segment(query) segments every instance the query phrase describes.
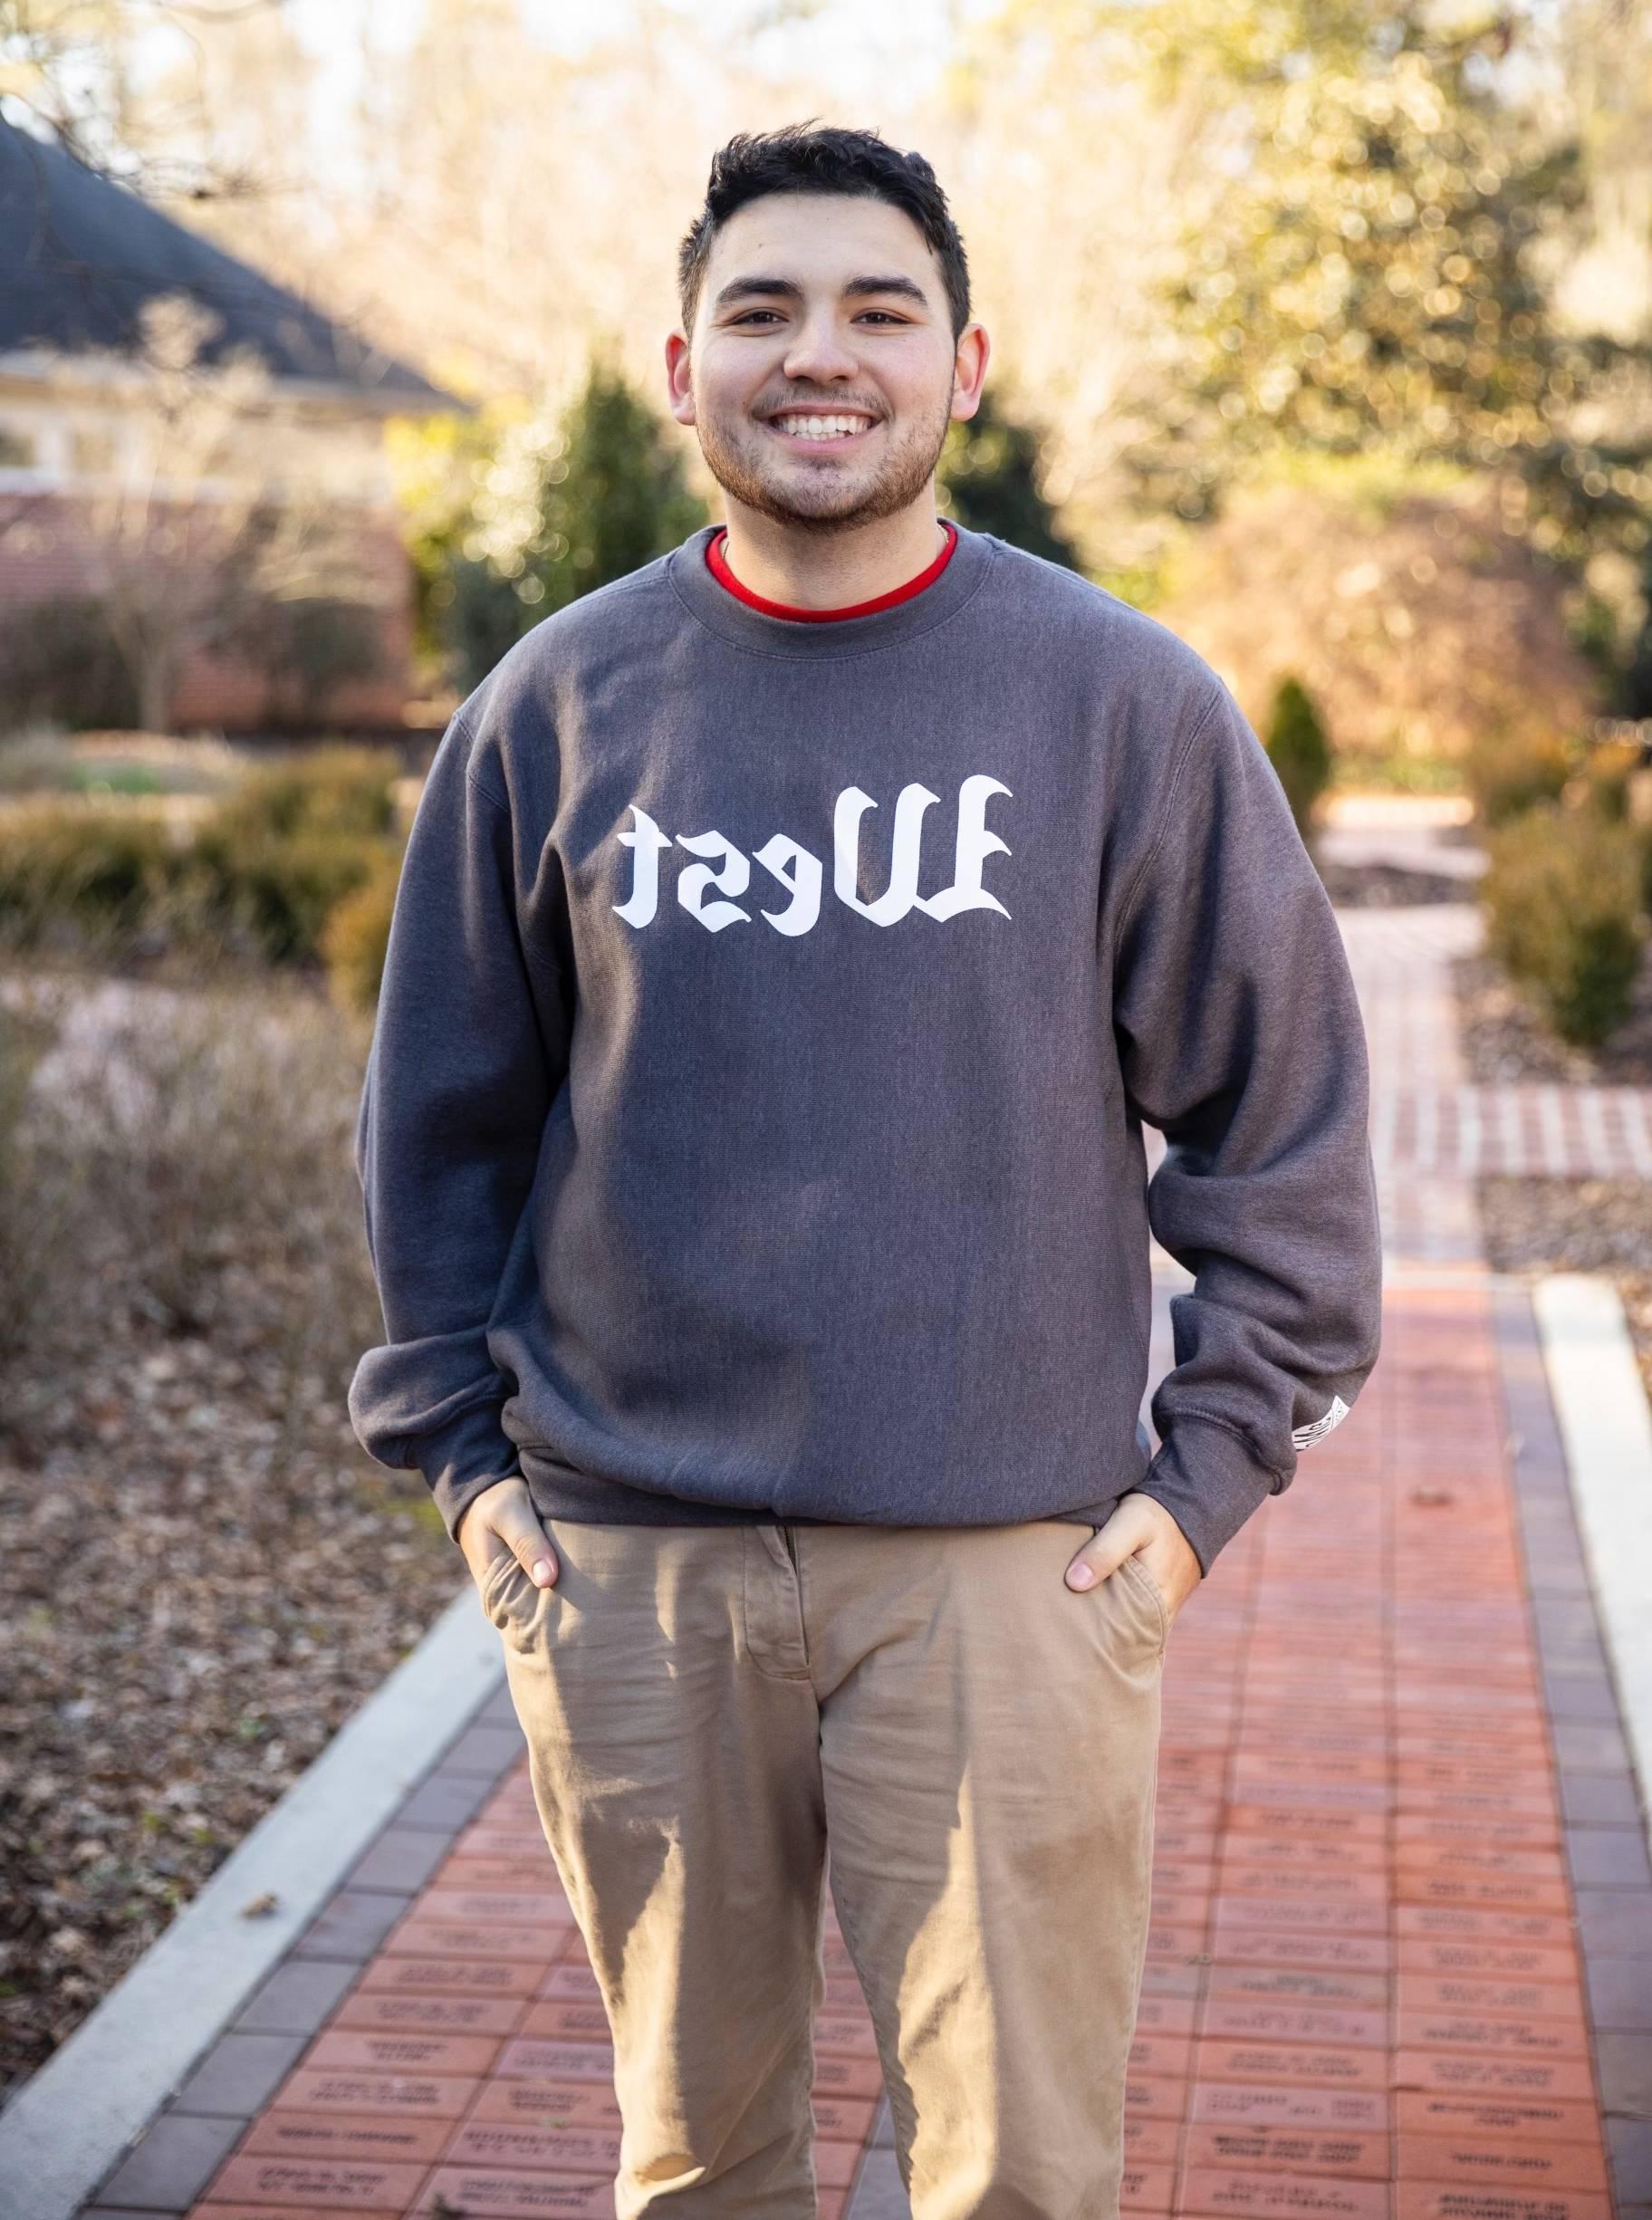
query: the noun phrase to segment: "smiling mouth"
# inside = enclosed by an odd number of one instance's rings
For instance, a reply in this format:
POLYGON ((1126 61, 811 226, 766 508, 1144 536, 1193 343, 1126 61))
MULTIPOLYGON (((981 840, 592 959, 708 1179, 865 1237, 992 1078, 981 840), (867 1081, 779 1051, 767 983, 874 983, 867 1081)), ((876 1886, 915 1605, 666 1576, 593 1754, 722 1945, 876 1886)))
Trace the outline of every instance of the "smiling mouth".
POLYGON ((789 416, 783 414, 765 420, 765 429, 794 451, 834 453, 848 451, 877 427, 877 419, 868 419, 854 416, 789 416))

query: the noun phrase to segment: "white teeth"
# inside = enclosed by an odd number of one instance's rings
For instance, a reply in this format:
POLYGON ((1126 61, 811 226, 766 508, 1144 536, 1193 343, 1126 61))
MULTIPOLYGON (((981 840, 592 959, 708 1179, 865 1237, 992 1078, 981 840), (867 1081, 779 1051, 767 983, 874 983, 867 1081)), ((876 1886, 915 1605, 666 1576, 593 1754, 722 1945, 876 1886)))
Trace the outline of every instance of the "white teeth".
POLYGON ((818 440, 857 433, 865 428, 866 420, 859 417, 782 416, 773 419, 778 428, 790 437, 818 440))

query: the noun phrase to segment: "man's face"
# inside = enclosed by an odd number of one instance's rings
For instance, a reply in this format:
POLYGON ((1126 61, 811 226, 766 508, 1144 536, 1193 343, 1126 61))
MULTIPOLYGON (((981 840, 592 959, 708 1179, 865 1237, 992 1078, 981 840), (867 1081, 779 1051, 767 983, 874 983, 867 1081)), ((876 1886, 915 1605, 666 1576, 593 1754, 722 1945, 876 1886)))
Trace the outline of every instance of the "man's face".
POLYGON ((715 235, 688 345, 675 332, 667 343, 674 415, 695 427, 709 469, 730 498, 797 530, 836 533, 905 510, 928 488, 951 418, 974 415, 985 363, 985 333, 972 322, 955 349, 941 270, 917 226, 902 211, 878 198, 787 192, 748 202, 715 235))

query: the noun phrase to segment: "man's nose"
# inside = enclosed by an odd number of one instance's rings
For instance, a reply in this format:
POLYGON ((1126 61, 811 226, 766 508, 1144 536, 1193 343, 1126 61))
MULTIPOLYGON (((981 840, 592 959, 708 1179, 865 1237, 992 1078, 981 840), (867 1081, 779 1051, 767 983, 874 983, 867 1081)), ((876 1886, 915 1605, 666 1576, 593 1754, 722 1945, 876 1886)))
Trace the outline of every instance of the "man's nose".
POLYGON ((823 318, 804 323, 784 360, 785 374, 801 380, 841 378, 857 374, 859 367, 857 358, 842 342, 830 320, 823 318))

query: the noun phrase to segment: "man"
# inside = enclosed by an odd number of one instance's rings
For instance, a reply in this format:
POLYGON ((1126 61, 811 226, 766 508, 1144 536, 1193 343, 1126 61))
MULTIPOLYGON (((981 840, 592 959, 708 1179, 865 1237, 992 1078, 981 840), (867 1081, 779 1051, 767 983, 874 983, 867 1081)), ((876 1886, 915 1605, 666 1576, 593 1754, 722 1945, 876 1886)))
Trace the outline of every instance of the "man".
POLYGON ((957 234, 929 166, 864 132, 797 127, 725 146, 680 256, 682 327, 666 343, 669 400, 725 491, 727 520, 536 627, 458 710, 435 757, 404 860, 360 1120, 358 1158, 389 1339, 361 1360, 350 1400, 360 1438, 383 1463, 420 1466, 500 1632, 543 1821, 603 1989, 623 2122, 617 2213, 795 2220, 812 2214, 810 2095, 823 1867, 871 2011, 915 2220, 1106 2220, 1119 2204, 1124 2081, 1145 1952, 1162 1658, 1168 1625, 1222 1547, 1353 1402, 1378 1352, 1380 1272, 1363 1032, 1336 923, 1268 759, 1221 679, 1165 628, 1072 573, 937 518, 933 472, 949 421, 978 407, 989 354, 957 234), (1196 1274, 1174 1305, 1176 1361, 1141 1425, 1150 1324, 1149 1230, 1196 1274), (1148 1187, 1142 1120, 1168 1145, 1148 1187))

